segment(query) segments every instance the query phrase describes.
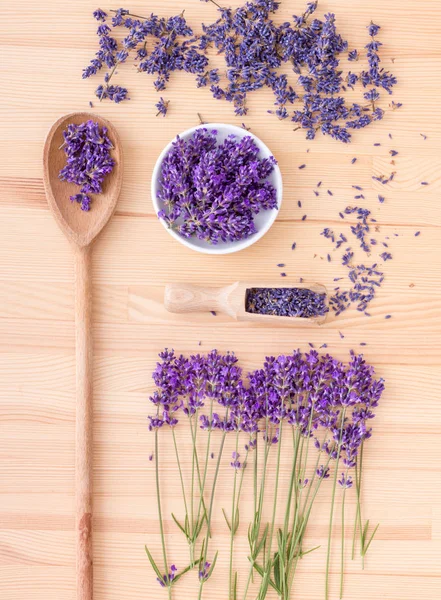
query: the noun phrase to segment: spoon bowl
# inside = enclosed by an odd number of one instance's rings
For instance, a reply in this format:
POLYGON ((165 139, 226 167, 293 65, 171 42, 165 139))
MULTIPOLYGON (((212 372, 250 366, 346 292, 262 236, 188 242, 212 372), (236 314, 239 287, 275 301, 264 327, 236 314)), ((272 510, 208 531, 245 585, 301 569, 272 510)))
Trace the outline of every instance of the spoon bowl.
POLYGON ((118 135, 112 124, 100 116, 84 112, 79 112, 63 116, 54 123, 47 136, 44 148, 44 183, 49 206, 58 224, 68 239, 78 247, 85 247, 91 244, 101 231, 109 220, 115 208, 122 185, 122 155, 121 146, 118 135), (66 163, 66 157, 63 147, 64 140, 63 132, 69 124, 80 124, 91 119, 98 123, 100 128, 107 127, 108 135, 114 147, 111 153, 116 165, 103 181, 103 193, 92 195, 91 209, 87 212, 81 210, 79 204, 71 201, 69 197, 79 192, 79 186, 59 179, 59 173, 66 163))

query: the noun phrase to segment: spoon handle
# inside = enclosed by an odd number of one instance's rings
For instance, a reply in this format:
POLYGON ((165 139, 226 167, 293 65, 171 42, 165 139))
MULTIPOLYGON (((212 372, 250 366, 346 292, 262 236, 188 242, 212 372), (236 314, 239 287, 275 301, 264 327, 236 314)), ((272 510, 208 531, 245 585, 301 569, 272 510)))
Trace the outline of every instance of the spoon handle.
POLYGON ((92 459, 93 425, 92 366, 92 327, 91 253, 88 247, 77 249, 75 256, 75 320, 76 342, 76 529, 77 561, 77 600, 93 600, 93 561, 92 538, 92 459))
POLYGON ((169 312, 176 313, 187 313, 216 311, 228 314, 234 317, 236 316, 230 309, 228 298, 229 294, 235 286, 230 286, 219 288, 204 287, 185 283, 174 283, 166 285, 164 297, 164 303, 165 307, 169 312))

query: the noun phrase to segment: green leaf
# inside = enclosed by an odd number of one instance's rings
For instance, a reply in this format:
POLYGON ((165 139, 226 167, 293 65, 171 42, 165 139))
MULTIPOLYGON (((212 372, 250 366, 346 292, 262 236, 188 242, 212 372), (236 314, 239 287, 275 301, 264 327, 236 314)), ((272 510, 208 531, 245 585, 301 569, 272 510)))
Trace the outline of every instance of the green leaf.
POLYGON ((267 524, 262 535, 262 537, 255 550, 254 557, 255 559, 259 555, 262 548, 265 543, 266 539, 268 534, 269 524, 267 524))
POLYGON ((188 540, 188 535, 186 530, 184 528, 178 521, 174 514, 172 512, 171 515, 174 521, 178 527, 184 534, 187 538, 188 540))
POLYGON ((235 535, 238 529, 239 523, 239 510, 237 506, 236 510, 234 522, 233 533, 233 535, 235 535))
POLYGON ((236 571, 234 576, 233 593, 233 600, 237 600, 237 571, 236 571))
POLYGON ((205 538, 202 542, 200 557, 199 561, 202 561, 204 557, 205 540, 205 538))
POLYGON ((167 584, 165 583, 163 575, 159 570, 150 552, 147 547, 148 546, 145 546, 145 550, 150 562, 152 567, 160 580, 165 584, 167 584))
POLYGON ((368 530, 369 524, 369 520, 367 520, 363 529, 362 536, 361 535, 362 543, 363 548, 364 548, 366 536, 368 530))
POLYGON ((320 548, 320 545, 316 546, 311 549, 303 552, 303 551, 299 554, 300 558, 301 558, 306 555, 314 551, 319 548, 320 548))
POLYGON ((196 541, 200 533, 204 523, 205 519, 205 511, 204 513, 196 524, 193 536, 194 541, 196 541))
POLYGON ((369 540, 369 541, 363 551, 362 555, 365 556, 374 537, 379 527, 379 524, 377 524, 369 540))
POLYGON ((218 555, 218 551, 216 551, 216 553, 214 557, 213 561, 208 571, 207 576, 206 578, 208 579, 211 575, 213 571, 216 564, 218 555))
POLYGON ((274 558, 273 565, 274 579, 276 586, 280 589, 281 585, 280 574, 280 557, 278 553, 276 553, 274 558))
POLYGON ((229 530, 230 530, 231 533, 231 525, 227 517, 225 510, 222 507, 222 512, 227 525, 229 530))
MULTIPOLYGON (((259 575, 263 578, 265 575, 264 571, 260 565, 253 561, 251 561, 250 557, 248 557, 251 562, 253 562, 253 566, 255 570, 259 573, 259 575)), ((268 581, 269 584, 280 596, 281 592, 277 587, 270 577, 269 576, 268 581)))

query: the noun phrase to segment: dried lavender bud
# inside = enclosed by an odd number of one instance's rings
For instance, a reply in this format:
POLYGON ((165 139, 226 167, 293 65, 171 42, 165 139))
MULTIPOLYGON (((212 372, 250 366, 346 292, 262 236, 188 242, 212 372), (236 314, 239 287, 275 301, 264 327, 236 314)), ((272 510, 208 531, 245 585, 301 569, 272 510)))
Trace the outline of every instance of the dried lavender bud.
POLYGON ((184 237, 196 237, 214 244, 219 242, 236 241, 247 238, 257 232, 253 216, 264 210, 277 209, 277 191, 268 179, 276 163, 275 157, 259 158, 259 149, 250 135, 237 140, 233 134, 218 145, 216 131, 199 128, 187 141, 177 137, 170 150, 162 162, 159 183, 158 198, 164 207, 157 215, 184 237))
POLYGON ((169 101, 163 101, 165 100, 161 97, 158 103, 154 104, 158 110, 156 116, 162 115, 164 117, 166 116, 168 109, 169 101))
POLYGON ((71 201, 79 203, 83 211, 89 211, 91 201, 90 194, 98 194, 102 192, 102 184, 105 178, 113 169, 115 163, 111 156, 110 152, 113 146, 107 134, 107 127, 100 129, 98 123, 90 120, 79 125, 69 124, 63 134, 64 142, 63 147, 67 158, 65 166, 60 170, 59 177, 62 181, 66 181, 80 186, 80 193, 70 197, 71 201))
POLYGON ((321 294, 305 288, 294 288, 252 288, 247 290, 245 303, 246 311, 250 313, 258 314, 308 318, 325 315, 329 310, 326 304, 326 294, 321 294))
MULTIPOLYGON (((230 101, 237 116, 248 114, 247 100, 248 94, 268 86, 274 95, 274 109, 266 111, 283 120, 289 119, 306 132, 306 138, 312 140, 320 132, 344 143, 351 140, 350 129, 359 129, 383 118, 384 110, 375 105, 383 88, 389 95, 397 80, 392 74, 379 67, 380 59, 378 54, 381 44, 376 38, 380 27, 370 25, 368 31, 372 41, 365 46, 369 69, 358 74, 350 72, 344 76, 340 67, 340 54, 346 55, 348 44, 337 31, 334 14, 328 13, 321 19, 311 18, 317 7, 317 2, 309 2, 303 14, 279 25, 272 18, 280 4, 273 0, 260 0, 250 1, 235 9, 221 7, 217 2, 211 0, 218 8, 220 16, 214 23, 202 26, 203 34, 195 37, 182 14, 166 19, 153 14, 148 17, 132 15, 125 9, 116 10, 112 19, 113 28, 125 28, 129 32, 120 43, 110 36, 111 28, 103 24, 98 30, 100 50, 83 73, 83 77, 94 75, 105 65, 111 70, 99 90, 99 97, 119 101, 127 98, 127 91, 106 90, 118 64, 127 61, 129 55, 135 60, 139 60, 138 71, 155 75, 154 87, 158 92, 166 88, 172 72, 182 70, 196 75, 196 87, 209 86, 214 98, 230 101), (218 69, 210 69, 206 51, 213 47, 225 58, 226 76, 222 82, 218 69), (349 102, 342 94, 349 88, 353 90, 356 84, 371 88, 363 94, 369 106, 349 102), (301 93, 296 92, 283 71, 286 62, 292 65, 301 93)), ((347 54, 349 61, 357 61, 360 53, 354 49, 347 54)), ((97 10, 94 14, 98 20, 106 20, 103 11, 97 10)), ((392 111, 402 104, 391 102, 392 111)))

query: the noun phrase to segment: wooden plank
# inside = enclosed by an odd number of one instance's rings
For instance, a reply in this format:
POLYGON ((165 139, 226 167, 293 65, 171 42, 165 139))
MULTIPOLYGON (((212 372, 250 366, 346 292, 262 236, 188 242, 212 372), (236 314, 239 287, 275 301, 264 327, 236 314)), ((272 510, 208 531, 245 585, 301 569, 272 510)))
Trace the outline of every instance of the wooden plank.
MULTIPOLYGON (((93 258, 95 363, 95 600, 162 600, 165 596, 144 554, 145 542, 160 557, 159 533, 154 490, 153 439, 147 428, 153 372, 158 352, 166 346, 188 353, 216 348, 236 351, 245 370, 256 368, 266 355, 327 344, 329 351, 344 360, 350 348, 362 351, 387 383, 366 453, 363 516, 380 525, 362 571, 359 560, 350 561, 354 493, 347 494, 346 563, 345 598, 403 600, 441 598, 441 518, 440 381, 441 351, 441 261, 439 196, 441 187, 441 109, 439 94, 441 5, 438 0, 370 1, 322 0, 318 11, 336 13, 338 26, 353 48, 366 44, 366 26, 372 19, 381 25, 382 63, 400 79, 393 99, 404 104, 399 111, 387 112, 383 121, 355 134, 350 147, 321 137, 311 142, 266 112, 274 102, 267 89, 251 97, 247 117, 233 117, 230 104, 213 100, 208 89, 196 90, 191 75, 175 73, 164 96, 171 101, 167 119, 155 118, 152 78, 124 64, 118 80, 130 88, 132 101, 118 106, 96 101, 93 94, 99 80, 81 80, 81 71, 96 50, 94 1, 78 0, 62 10, 56 0, 24 1, 2 7, 0 42, 4 88, 0 110, 0 468, 0 597, 4 600, 75 600, 74 500, 74 449, 75 385, 72 252, 48 212, 42 181, 42 144, 49 127, 60 115, 94 105, 92 110, 112 120, 122 137, 125 156, 125 182, 114 220, 96 246, 93 258), (216 257, 198 255, 174 242, 157 222, 150 200, 150 176, 158 154, 176 134, 198 123, 198 111, 206 121, 244 123, 267 143, 279 161, 284 180, 284 200, 276 225, 257 245, 236 255, 216 257), (370 319, 351 309, 322 327, 266 328, 235 322, 222 315, 170 315, 161 304, 165 283, 181 280, 216 286, 239 280, 279 280, 279 262, 294 283, 301 277, 334 288, 346 272, 331 244, 320 234, 325 226, 347 234, 354 217, 339 218, 340 211, 359 202, 368 207, 379 225, 378 240, 387 242, 394 260, 381 265, 386 279, 370 309, 370 319), (372 177, 396 172, 394 179, 384 186, 372 177), (356 199, 355 185, 361 186, 364 199, 356 199)), ((323 599, 329 485, 318 498, 306 543, 322 546, 301 562, 293 598, 323 599)), ((187 564, 187 548, 169 513, 184 514, 170 439, 161 434, 161 485, 163 489, 166 539, 172 558, 180 568, 187 564)), ((227 459, 221 468, 213 525, 220 560, 212 580, 206 585, 207 598, 225 600, 229 539, 220 509, 230 504, 231 470, 227 459)), ((189 23, 212 22, 217 13, 212 3, 145 2, 134 0, 126 8, 172 16, 184 9, 189 23)), ((246 523, 252 511, 251 495, 244 489, 235 565, 241 573, 240 590, 247 572, 246 523)), ((338 598, 340 521, 337 513, 333 535, 334 553, 331 565, 331 598, 338 598)), ((184 426, 176 429, 183 460, 183 478, 188 484, 190 441, 184 426)), ((177 585, 173 600, 196 597, 197 581, 193 573, 177 585)), ((302 11, 304 3, 283 1, 277 17, 279 23, 302 11)), ((282 459, 280 495, 288 489, 289 451, 282 459)), ((357 260, 376 262, 383 247, 367 257, 357 252, 357 260)), ((229 439, 225 455, 233 450, 229 439)))

